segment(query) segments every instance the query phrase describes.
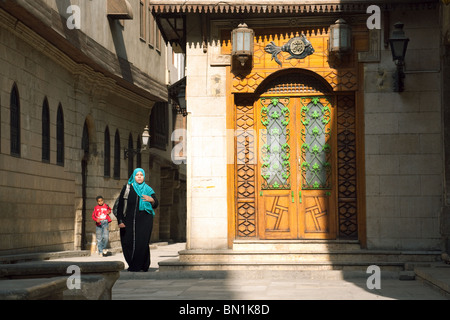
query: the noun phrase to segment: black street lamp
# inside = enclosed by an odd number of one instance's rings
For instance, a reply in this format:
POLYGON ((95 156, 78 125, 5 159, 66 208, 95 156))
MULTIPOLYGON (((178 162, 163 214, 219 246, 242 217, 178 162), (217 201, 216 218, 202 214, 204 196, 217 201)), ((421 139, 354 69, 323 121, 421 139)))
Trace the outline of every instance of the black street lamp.
POLYGON ((133 156, 142 152, 146 150, 148 143, 150 137, 149 130, 148 126, 146 126, 143 133, 142 134, 142 147, 139 149, 129 149, 125 148, 124 151, 124 158, 125 160, 129 158, 131 156, 133 156))
POLYGON ((187 85, 183 84, 179 87, 179 91, 177 96, 178 100, 179 110, 180 108, 180 113, 184 116, 188 115, 187 114, 186 92, 186 86, 187 85))
POLYGON ((394 23, 394 28, 395 28, 389 41, 391 49, 393 59, 397 67, 397 69, 394 75, 394 92, 404 92, 404 81, 405 75, 403 70, 404 68, 404 62, 407 48, 409 40, 405 35, 403 28, 404 24, 400 22, 394 23))

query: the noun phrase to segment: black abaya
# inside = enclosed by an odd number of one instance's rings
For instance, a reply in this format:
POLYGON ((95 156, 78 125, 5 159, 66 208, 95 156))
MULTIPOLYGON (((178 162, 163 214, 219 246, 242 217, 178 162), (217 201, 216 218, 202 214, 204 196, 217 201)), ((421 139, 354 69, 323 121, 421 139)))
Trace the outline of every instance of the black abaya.
MULTIPOLYGON (((121 244, 125 259, 129 266, 128 271, 148 271, 150 264, 150 252, 149 245, 153 224, 153 215, 145 211, 139 211, 139 197, 131 185, 128 199, 126 213, 125 217, 119 213, 118 217, 119 223, 123 222, 125 224, 125 228, 120 229, 121 244)), ((122 212, 123 204, 123 198, 124 188, 121 193, 121 202, 119 202, 119 212, 122 212)), ((155 200, 153 207, 157 207, 157 201, 155 195, 151 195, 155 200)))

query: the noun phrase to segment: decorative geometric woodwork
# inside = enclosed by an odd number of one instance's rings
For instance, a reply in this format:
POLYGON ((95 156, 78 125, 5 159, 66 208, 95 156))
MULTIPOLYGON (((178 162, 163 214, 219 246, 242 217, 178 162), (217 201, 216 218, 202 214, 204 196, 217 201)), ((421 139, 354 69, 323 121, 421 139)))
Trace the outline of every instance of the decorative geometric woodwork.
MULTIPOLYGON (((318 70, 316 73, 323 77, 329 84, 334 91, 352 91, 357 89, 357 78, 356 74, 354 70, 338 70, 340 71, 334 70, 320 71, 318 70)), ((262 72, 262 71, 251 73, 244 77, 234 77, 232 83, 232 93, 254 93, 257 88, 262 84, 263 80, 274 72, 279 71, 277 69, 270 72, 262 72)))
POLYGON ((355 98, 353 94, 346 96, 338 96, 337 105, 337 125, 338 181, 338 219, 339 229, 338 233, 340 238, 358 239, 357 202, 357 170, 356 147, 355 98))
POLYGON ((275 196, 277 197, 265 197, 264 201, 265 203, 265 231, 289 231, 289 198, 287 197, 275 196))
POLYGON ((254 110, 251 100, 248 105, 236 105, 236 166, 237 170, 236 179, 236 214, 237 237, 256 237, 256 221, 255 198, 255 154, 254 150, 255 138, 253 130, 254 122, 254 110))
POLYGON ((314 232, 314 233, 323 232, 328 232, 328 225, 329 221, 328 214, 328 198, 325 194, 325 196, 304 196, 305 208, 305 232, 309 233, 314 232))
POLYGON ((266 94, 283 94, 287 93, 294 94, 326 94, 330 92, 330 88, 316 78, 311 75, 307 75, 303 73, 298 72, 294 72, 285 75, 282 77, 278 77, 273 80, 268 81, 261 90, 263 92, 266 94))

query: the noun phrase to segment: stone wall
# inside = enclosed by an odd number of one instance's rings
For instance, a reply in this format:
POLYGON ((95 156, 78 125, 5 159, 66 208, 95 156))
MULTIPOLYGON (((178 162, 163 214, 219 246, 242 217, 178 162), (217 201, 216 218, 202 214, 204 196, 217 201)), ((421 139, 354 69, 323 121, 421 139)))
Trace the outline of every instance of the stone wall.
MULTIPOLYGON (((13 30, 6 19, 0 25, 0 116, 1 123, 0 164, 0 214, 2 221, 0 228, 0 254, 80 249, 81 245, 81 218, 82 201, 81 186, 82 134, 85 120, 89 128, 90 151, 88 159, 86 226, 88 249, 95 229, 91 216, 97 194, 102 194, 111 207, 115 198, 128 177, 128 163, 123 160, 123 150, 128 144, 128 137, 131 131, 135 147, 138 135, 148 123, 152 102, 138 97, 133 94, 121 95, 125 91, 115 87, 113 82, 85 66, 76 64, 47 42, 25 27, 13 30), (15 157, 10 155, 10 95, 14 82, 19 90, 21 118, 21 156, 15 157), (50 163, 42 162, 41 151, 42 106, 45 96, 48 100, 50 115, 50 163), (56 165, 56 115, 59 102, 63 108, 65 136, 65 166, 56 165), (113 179, 114 134, 119 129, 121 144, 120 156, 121 162, 121 180, 113 179), (107 124, 109 128, 111 147, 111 178, 104 178, 104 133, 107 124)), ((148 153, 142 156, 142 167, 148 168, 148 153)), ((113 232, 110 239, 117 242, 118 234, 113 232)), ((150 177, 150 184, 160 176, 150 177)), ((113 222, 111 229, 117 229, 117 222, 113 222)))
POLYGON ((380 63, 365 64, 365 92, 364 96, 366 177, 367 244, 369 248, 418 249, 436 249, 440 248, 439 217, 442 201, 442 177, 443 173, 441 109, 439 15, 438 10, 426 10, 420 12, 420 20, 416 11, 392 12, 390 16, 391 25, 398 21, 404 22, 404 32, 410 39, 406 55, 405 80, 405 91, 401 93, 392 92, 392 77, 395 67, 389 47, 382 49, 380 63))
MULTIPOLYGON (((65 19, 68 19, 73 13, 66 13, 69 6, 76 6, 80 8, 80 30, 97 43, 109 51, 124 59, 159 83, 164 83, 166 80, 164 57, 166 56, 166 48, 163 41, 159 49, 149 42, 149 33, 148 35, 149 15, 147 7, 144 14, 144 25, 146 29, 143 39, 140 36, 140 5, 139 1, 128 1, 132 8, 133 14, 133 20, 123 20, 119 23, 113 20, 108 20, 107 15, 107 1, 63 0, 35 0, 30 5, 29 1, 18 0, 19 3, 30 10, 41 10, 36 7, 48 7, 45 13, 39 13, 47 18, 46 13, 51 10, 60 16, 59 21, 43 21, 46 23, 51 23, 53 28, 57 29, 60 24, 65 25, 65 19)), ((63 34, 68 40, 73 42, 74 33, 66 29, 63 34)), ((105 57, 100 56, 96 59, 104 59, 107 61, 105 57)), ((82 48, 81 43, 78 47, 82 48)), ((136 85, 142 85, 137 82, 136 85)))
POLYGON ((187 220, 187 245, 189 249, 207 249, 226 248, 228 231, 227 208, 226 123, 226 68, 222 66, 210 66, 210 55, 213 50, 210 43, 207 52, 203 50, 198 16, 187 16, 187 23, 190 27, 187 36, 188 40, 186 62, 187 69, 186 73, 188 81, 186 95, 188 103, 187 107, 189 114, 187 118, 187 220))
POLYGON ((445 171, 444 181, 445 185, 443 206, 440 219, 440 231, 444 242, 443 246, 447 253, 450 253, 450 169, 450 108, 448 107, 450 104, 450 4, 442 6, 442 15, 441 19, 442 23, 441 35, 442 47, 442 103, 443 107, 444 141, 445 163, 444 161, 445 171))

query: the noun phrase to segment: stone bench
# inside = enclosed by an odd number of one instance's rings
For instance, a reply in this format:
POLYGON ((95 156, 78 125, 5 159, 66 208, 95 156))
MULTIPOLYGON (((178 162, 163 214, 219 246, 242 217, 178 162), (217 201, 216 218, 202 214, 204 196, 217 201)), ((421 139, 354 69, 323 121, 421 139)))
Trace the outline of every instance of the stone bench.
MULTIPOLYGON (((108 300, 112 298, 112 288, 114 284, 120 276, 120 271, 124 269, 124 263, 119 261, 78 262, 68 261, 38 261, 16 264, 8 264, 0 265, 0 291, 5 290, 5 294, 15 281, 21 289, 23 294, 16 295, 18 300, 21 296, 24 299, 39 299, 40 296, 43 299, 88 300, 108 300), (67 269, 71 266, 75 266, 79 268, 80 274, 80 288, 68 289, 67 280, 74 275, 73 271, 67 269), (54 295, 50 294, 43 295, 35 293, 25 293, 27 292, 43 290, 42 288, 49 290, 54 289, 54 295), (63 284, 62 297, 58 292, 61 288, 63 284), (28 282, 28 288, 25 280, 36 280, 33 282, 28 282)), ((11 290, 10 299, 15 297, 11 290)))

